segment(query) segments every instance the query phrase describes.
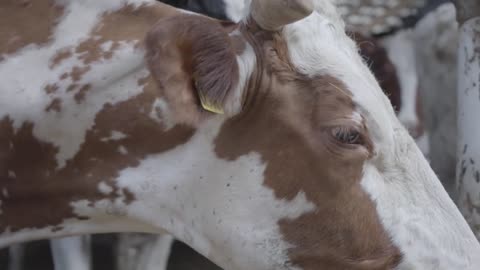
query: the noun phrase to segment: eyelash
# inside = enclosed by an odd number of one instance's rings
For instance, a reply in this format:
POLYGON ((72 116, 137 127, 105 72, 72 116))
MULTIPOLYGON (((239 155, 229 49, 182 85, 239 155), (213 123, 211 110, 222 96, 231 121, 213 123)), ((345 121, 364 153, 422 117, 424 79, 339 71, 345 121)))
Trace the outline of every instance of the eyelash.
POLYGON ((362 145, 364 144, 362 136, 360 132, 354 128, 342 126, 336 126, 338 127, 333 127, 331 130, 331 135, 340 143, 350 145, 362 145))

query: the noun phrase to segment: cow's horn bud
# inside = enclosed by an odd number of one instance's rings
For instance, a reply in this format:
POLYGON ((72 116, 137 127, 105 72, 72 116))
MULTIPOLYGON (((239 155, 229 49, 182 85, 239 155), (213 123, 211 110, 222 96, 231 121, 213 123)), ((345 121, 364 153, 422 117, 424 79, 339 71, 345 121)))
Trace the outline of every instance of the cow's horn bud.
POLYGON ((314 9, 314 5, 312 0, 252 0, 250 11, 252 17, 261 28, 270 31, 275 31, 286 25, 300 20, 310 15, 314 9))

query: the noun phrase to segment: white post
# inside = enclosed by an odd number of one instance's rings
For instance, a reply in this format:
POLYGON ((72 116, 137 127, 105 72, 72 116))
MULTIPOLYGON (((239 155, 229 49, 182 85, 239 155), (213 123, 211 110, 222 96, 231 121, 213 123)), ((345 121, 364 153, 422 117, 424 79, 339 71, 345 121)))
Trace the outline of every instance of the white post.
POLYGON ((116 253, 117 270, 165 270, 167 267, 171 249, 174 239, 171 235, 165 234, 154 235, 146 234, 124 233, 119 235, 116 253))
POLYGON ((9 259, 8 270, 19 270, 23 269, 24 262, 25 256, 25 245, 23 244, 14 244, 16 245, 12 245, 9 249, 9 259))
POLYGON ((91 239, 89 234, 84 236, 77 236, 67 237, 56 239, 50 239, 50 245, 52 253, 54 265, 55 270, 92 270, 91 253, 91 239))
POLYGON ((457 16, 460 26, 460 34, 458 64, 458 83, 457 87, 458 95, 458 158, 456 184, 457 185, 459 198, 458 205, 463 214, 471 226, 478 239, 480 239, 480 0, 456 0, 457 12, 457 16))

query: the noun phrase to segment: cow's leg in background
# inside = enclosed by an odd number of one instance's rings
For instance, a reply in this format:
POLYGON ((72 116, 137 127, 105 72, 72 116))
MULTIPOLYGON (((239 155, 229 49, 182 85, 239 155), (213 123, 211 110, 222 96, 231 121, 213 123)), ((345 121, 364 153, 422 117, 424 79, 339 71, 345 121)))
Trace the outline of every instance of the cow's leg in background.
POLYGON ((168 260, 170 255, 171 247, 174 241, 173 237, 167 234, 163 235, 137 234, 120 234, 118 241, 116 254, 117 262, 117 270, 162 270, 167 269, 168 260))
POLYGON ((23 244, 15 244, 10 247, 8 251, 9 255, 9 257, 8 270, 22 270, 23 266, 23 263, 25 255, 25 245, 23 244))
POLYGON ((142 259, 139 265, 143 267, 140 270, 153 270, 160 269, 158 270, 167 269, 168 262, 170 255, 171 250, 174 239, 171 235, 159 235, 161 236, 156 236, 153 242, 150 247, 151 247, 148 253, 143 254, 142 259))
POLYGON ((50 240, 50 245, 52 253, 54 265, 55 270, 91 270, 91 236, 76 236, 74 237, 70 237, 55 239, 50 240))
POLYGON ((415 43, 413 31, 410 29, 400 31, 393 35, 385 37, 382 42, 386 49, 390 59, 395 66, 401 89, 401 100, 402 106, 398 113, 398 117, 402 124, 408 129, 410 133, 415 139, 424 156, 429 156, 429 138, 428 133, 424 130, 422 121, 421 112, 419 109, 419 96, 418 92, 419 82, 416 66, 415 43))

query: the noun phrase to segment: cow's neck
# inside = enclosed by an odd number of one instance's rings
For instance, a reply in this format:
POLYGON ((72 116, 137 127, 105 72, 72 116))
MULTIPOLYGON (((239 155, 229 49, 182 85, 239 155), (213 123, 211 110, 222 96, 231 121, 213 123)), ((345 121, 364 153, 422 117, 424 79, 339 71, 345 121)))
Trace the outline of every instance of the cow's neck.
MULTIPOLYGON (((68 189, 76 193, 74 198, 68 202, 71 210, 79 216, 64 219, 57 225, 26 227, 20 231, 0 235, 0 247, 16 242, 75 234, 113 232, 150 232, 155 233, 168 232, 215 261, 219 260, 217 253, 210 253, 213 245, 228 245, 223 238, 211 238, 219 228, 209 223, 204 223, 206 218, 227 227, 233 227, 252 216, 232 216, 231 209, 239 206, 257 208, 271 200, 274 195, 267 188, 260 195, 257 190, 263 181, 264 166, 260 156, 256 154, 247 155, 233 161, 217 158, 215 141, 222 128, 222 120, 213 119, 202 125, 202 129, 194 130, 184 127, 173 127, 162 133, 147 133, 151 139, 143 143, 154 148, 153 141, 166 140, 169 131, 178 141, 163 151, 153 152, 140 158, 136 164, 119 170, 114 178, 109 181, 98 181, 89 188, 68 189), (126 195, 115 197, 105 195, 112 187, 115 191, 109 194, 120 192, 126 195), (257 199, 252 201, 249 195, 257 199)), ((40 213, 57 213, 59 205, 41 205, 29 204, 27 212, 38 218, 40 213)), ((80 185, 89 179, 75 179, 74 183, 80 185)), ((56 188, 53 193, 56 197, 64 191, 56 188)), ((278 209, 282 216, 284 210, 278 209)), ((73 181, 65 179, 69 184, 73 181)), ((0 214, 0 220, 5 220, 0 214)))
MULTIPOLYGON (((146 77, 143 91, 127 100, 111 105, 107 105, 96 115, 94 125, 86 132, 84 141, 77 153, 63 164, 58 163, 59 147, 52 143, 39 139, 34 132, 36 124, 27 121, 16 128, 12 119, 7 116, 0 120, 0 153, 5 153, 0 158, 0 245, 7 245, 14 242, 72 234, 117 231, 149 231, 153 230, 150 226, 154 223, 157 231, 166 226, 155 221, 148 220, 151 216, 160 215, 158 209, 175 208, 169 204, 188 198, 172 198, 167 196, 182 186, 182 182, 198 177, 205 165, 206 160, 202 144, 211 144, 215 127, 206 128, 205 135, 197 135, 193 128, 181 125, 172 126, 167 107, 156 86, 146 77), (142 214, 140 209, 156 210, 155 214, 146 212, 142 214), (144 202, 148 206, 140 206, 140 201, 144 202), (191 167, 185 166, 186 161, 191 167)), ((165 212, 165 220, 169 221, 170 213, 165 212)))
MULTIPOLYGON (((136 201, 136 196, 130 189, 135 187, 136 178, 129 178, 129 188, 119 187, 116 182, 124 170, 140 166, 141 161, 149 156, 167 152, 188 141, 194 133, 193 129, 183 126, 173 127, 165 108, 166 104, 154 83, 150 78, 143 60, 143 50, 139 49, 146 32, 160 18, 178 12, 165 5, 127 5, 123 2, 113 1, 100 6, 75 4, 82 1, 55 1, 43 0, 26 6, 13 4, 9 13, 12 17, 5 17, 6 29, 12 28, 14 33, 28 37, 32 35, 20 25, 11 24, 20 13, 30 18, 42 17, 45 9, 51 13, 52 23, 46 27, 50 32, 37 34, 51 38, 43 40, 25 40, 35 45, 17 44, 6 51, 5 58, 0 58, 0 73, 5 74, 0 99, 6 101, 0 108, 0 246, 22 241, 72 234, 132 230, 149 231, 147 227, 129 217, 128 205, 136 201), (111 54, 96 55, 103 42, 123 43, 121 46, 112 46, 111 54), (82 22, 72 29, 71 21, 79 14, 83 14, 82 22), (24 63, 51 63, 50 67, 40 69, 36 66, 24 63), (134 30, 125 35, 121 30, 127 27, 134 30), (70 34, 66 39, 63 34, 66 28, 70 34), (10 72, 17 69, 19 64, 23 72, 10 72), (102 37, 98 42, 89 36, 102 37), (25 74, 32 74, 26 81, 25 74)), ((139 4, 155 1, 138 0, 139 4)))

